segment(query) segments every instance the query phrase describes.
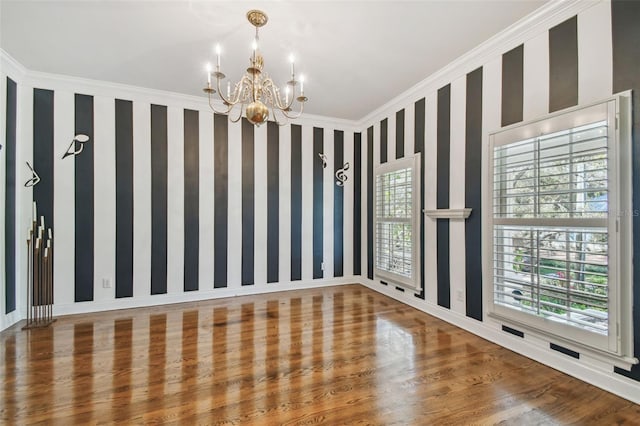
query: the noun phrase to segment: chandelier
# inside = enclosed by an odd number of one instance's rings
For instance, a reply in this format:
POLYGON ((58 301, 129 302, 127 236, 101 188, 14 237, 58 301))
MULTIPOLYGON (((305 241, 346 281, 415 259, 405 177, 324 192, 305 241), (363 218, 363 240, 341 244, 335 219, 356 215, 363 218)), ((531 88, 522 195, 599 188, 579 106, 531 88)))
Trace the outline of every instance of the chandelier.
POLYGON ((227 81, 226 97, 221 89, 221 81, 227 77, 221 72, 220 61, 221 50, 219 45, 216 46, 216 69, 212 72, 211 65, 207 65, 207 86, 202 90, 208 95, 210 108, 216 113, 227 114, 230 120, 235 123, 241 119, 244 113, 249 122, 258 126, 267 121, 271 115, 272 119, 279 125, 284 125, 291 119, 296 119, 303 113, 304 104, 308 99, 304 95, 304 76, 300 76, 299 80, 296 79, 294 59, 290 56, 291 70, 291 79, 286 83, 283 97, 277 84, 263 71, 264 65, 264 60, 258 48, 259 36, 259 28, 267 24, 268 18, 264 12, 257 10, 250 10, 246 15, 248 20, 255 28, 255 38, 252 45, 253 51, 246 72, 238 82, 232 85, 231 81, 227 81), (219 111, 214 107, 212 99, 216 91, 226 110, 219 111), (299 110, 295 113, 292 107, 295 100, 299 105, 299 110), (296 89, 299 83, 300 89, 299 93, 296 97, 296 89), (238 111, 237 116, 231 116, 234 109, 238 111), (215 80, 215 90, 212 86, 212 76, 215 80))

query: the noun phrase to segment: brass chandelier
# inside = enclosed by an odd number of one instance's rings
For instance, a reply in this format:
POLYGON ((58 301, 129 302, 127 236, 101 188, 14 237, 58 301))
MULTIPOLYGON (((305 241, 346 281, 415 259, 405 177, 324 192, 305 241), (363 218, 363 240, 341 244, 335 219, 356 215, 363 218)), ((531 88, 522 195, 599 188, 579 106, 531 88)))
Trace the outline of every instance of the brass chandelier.
POLYGON ((304 76, 300 76, 299 80, 296 79, 294 60, 290 56, 291 68, 291 78, 286 84, 284 98, 277 84, 263 71, 264 65, 264 60, 258 48, 259 36, 259 28, 267 24, 268 18, 264 12, 257 10, 250 10, 246 15, 248 20, 255 28, 255 38, 252 46, 253 50, 249 65, 246 72, 238 82, 232 85, 231 81, 227 82, 226 97, 221 91, 221 81, 227 77, 220 70, 220 45, 216 46, 216 69, 212 72, 211 65, 207 65, 207 86, 202 90, 208 95, 210 108, 216 113, 227 114, 230 120, 235 123, 241 119, 244 112, 248 121, 255 125, 260 125, 268 120, 270 116, 279 125, 287 124, 289 120, 298 118, 303 112, 304 104, 308 99, 304 95, 304 76), (212 97, 217 92, 226 110, 218 111, 213 104, 212 97), (292 107, 295 100, 299 105, 299 110, 295 113, 292 107), (238 115, 232 118, 232 112, 238 104, 238 115), (212 76, 216 81, 216 90, 212 86, 212 76), (300 89, 299 93, 296 97, 296 90, 299 83, 300 89))

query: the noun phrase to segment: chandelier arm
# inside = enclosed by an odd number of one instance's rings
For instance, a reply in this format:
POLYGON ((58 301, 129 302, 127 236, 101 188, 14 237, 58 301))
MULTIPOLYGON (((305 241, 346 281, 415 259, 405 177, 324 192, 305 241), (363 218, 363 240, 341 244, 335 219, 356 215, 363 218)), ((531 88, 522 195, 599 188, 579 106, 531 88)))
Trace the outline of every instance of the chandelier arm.
POLYGON ((215 113, 220 114, 228 114, 230 110, 230 108, 229 108, 225 111, 218 111, 214 106, 212 102, 212 98, 210 92, 208 95, 208 100, 210 109, 215 113))
POLYGON ((287 118, 291 120, 299 118, 302 114, 304 109, 304 102, 300 102, 300 109, 298 112, 293 114, 289 114, 288 111, 284 110, 282 110, 282 112, 287 118))
POLYGON ((290 120, 284 115, 282 110, 279 110, 282 115, 283 113, 283 116, 285 120, 281 122, 278 118, 276 114, 275 109, 272 108, 272 114, 277 125, 282 127, 282 126, 289 124, 290 120))
MULTIPOLYGON (((232 118, 230 113, 229 114, 229 120, 233 123, 237 123, 242 117, 244 108, 244 104, 241 104, 239 110, 240 112, 237 118, 235 119, 232 118)), ((233 107, 228 111, 230 112, 233 108, 233 107)))

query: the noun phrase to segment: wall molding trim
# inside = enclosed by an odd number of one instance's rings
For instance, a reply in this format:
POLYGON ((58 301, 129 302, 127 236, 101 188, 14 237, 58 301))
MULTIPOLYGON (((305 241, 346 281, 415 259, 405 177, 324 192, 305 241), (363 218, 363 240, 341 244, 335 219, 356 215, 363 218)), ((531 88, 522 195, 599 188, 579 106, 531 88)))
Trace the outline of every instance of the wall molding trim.
POLYGON ((482 322, 473 319, 426 301, 417 298, 410 294, 398 292, 391 288, 381 286, 374 281, 362 277, 360 283, 364 286, 401 302, 496 344, 545 365, 619 396, 640 405, 640 394, 638 390, 638 382, 613 372, 613 367, 604 365, 588 358, 579 361, 549 349, 549 344, 539 339, 523 339, 500 331, 500 323, 488 320, 486 316, 482 322), (610 367, 610 371, 606 371, 606 367, 610 367))
POLYGON ((357 121, 358 127, 365 130, 371 123, 378 122, 393 113, 417 101, 428 94, 476 69, 494 58, 528 40, 543 31, 573 16, 606 0, 568 0, 564 1, 550 1, 544 5, 461 56, 376 109, 357 121))

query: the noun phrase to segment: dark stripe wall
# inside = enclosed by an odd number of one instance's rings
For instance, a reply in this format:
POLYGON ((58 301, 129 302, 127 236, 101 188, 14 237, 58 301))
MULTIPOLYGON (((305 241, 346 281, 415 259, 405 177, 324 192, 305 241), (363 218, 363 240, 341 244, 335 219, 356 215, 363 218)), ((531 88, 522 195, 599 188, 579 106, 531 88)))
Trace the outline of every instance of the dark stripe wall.
POLYGON ((228 120, 226 116, 214 114, 214 191, 215 195, 214 206, 214 251, 215 255, 213 260, 214 264, 214 288, 221 288, 227 286, 227 272, 228 224, 228 185, 229 181, 228 174, 228 120))
POLYGON ((184 238, 184 291, 195 291, 199 289, 199 219, 200 215, 199 206, 199 111, 184 109, 184 116, 184 238))
MULTIPOLYGON (((450 125, 451 103, 451 86, 447 85, 438 90, 437 99, 437 196, 436 208, 449 209, 450 173, 450 125)), ((450 241, 449 232, 450 226, 449 219, 437 219, 437 285, 438 291, 437 304, 450 309, 450 241)))
POLYGON ((502 55, 502 100, 501 104, 502 118, 502 126, 506 126, 523 120, 523 87, 524 45, 521 45, 502 55))
POLYGON ((379 160, 381 164, 386 163, 388 159, 388 119, 384 118, 381 122, 380 125, 380 153, 379 160))
MULTIPOLYGON (((424 186, 425 178, 425 154, 424 150, 425 142, 426 99, 422 98, 414 104, 415 117, 414 118, 414 153, 419 154, 421 158, 420 163, 420 212, 423 212, 425 208, 425 190, 424 186)), ((422 299, 425 299, 425 218, 423 213, 420 217, 420 240, 419 244, 420 250, 419 260, 420 274, 420 291, 416 296, 422 299)))
POLYGON ((255 209, 254 190, 255 192, 254 159, 254 126, 243 118, 242 121, 242 277, 241 279, 242 285, 250 285, 254 284, 254 259, 255 225, 254 221, 255 209))
POLYGON ((373 125, 367 129, 367 210, 367 276, 369 279, 373 279, 374 260, 374 245, 373 240, 374 236, 373 223, 374 206, 373 195, 373 172, 374 140, 373 125))
POLYGON ((40 178, 40 182, 33 187, 33 198, 37 206, 38 221, 44 215, 45 226, 49 228, 54 221, 54 156, 57 156, 53 149, 54 143, 54 91, 42 89, 34 89, 33 110, 33 161, 32 166, 40 178))
MULTIPOLYGON (((343 238, 344 232, 344 186, 334 185, 334 201, 333 208, 334 226, 333 251, 334 255, 333 262, 334 267, 333 276, 342 278, 343 274, 344 250, 343 252, 344 244, 343 238)), ((344 163, 344 131, 335 130, 333 135, 334 139, 334 162, 333 169, 334 173, 343 167, 344 163)))
POLYGON ((354 197, 353 204, 353 275, 361 275, 362 255, 361 244, 362 246, 362 182, 362 149, 361 145, 362 133, 354 133, 354 148, 353 181, 354 189, 353 193, 354 197))
POLYGON ((549 30, 549 70, 550 74, 549 81, 549 112, 557 111, 569 107, 574 106, 578 104, 578 50, 577 27, 577 16, 574 17, 554 27, 549 30))
POLYGON ((16 206, 17 172, 16 168, 17 136, 17 83, 7 77, 6 110, 6 133, 4 143, 0 151, 0 155, 4 154, 6 163, 5 184, 5 221, 4 225, 5 265, 5 313, 13 312, 16 308, 16 206))
POLYGON ((93 96, 75 94, 75 134, 83 134, 89 136, 89 142, 83 144, 83 149, 81 153, 73 157, 67 158, 67 162, 75 158, 75 282, 75 302, 93 301, 94 289, 94 154, 94 119, 93 96))
POLYGON ((280 143, 279 136, 279 126, 274 122, 267 123, 267 283, 274 283, 279 281, 279 254, 280 248, 279 233, 279 200, 279 147, 280 143))
POLYGON ((396 132, 395 136, 396 150, 396 159, 404 158, 404 150, 405 144, 404 137, 405 113, 404 108, 396 113, 396 124, 395 128, 396 132))
POLYGON ((324 257, 323 234, 324 227, 323 224, 323 199, 324 169, 322 160, 320 155, 324 153, 324 132, 322 128, 313 127, 313 157, 314 161, 313 166, 313 279, 323 278, 324 274, 323 255, 324 257))
POLYGON ((291 243, 291 281, 301 280, 302 276, 302 130, 301 126, 295 124, 291 126, 291 243))
POLYGON ((479 68, 466 75, 465 136, 465 206, 472 209, 470 217, 466 220, 465 233, 465 262, 466 280, 465 284, 466 300, 466 315, 482 322, 482 252, 478 249, 482 244, 482 229, 481 225, 482 203, 482 106, 483 96, 482 89, 483 69, 479 68))
POLYGON ((133 178, 133 105, 131 101, 116 99, 115 104, 116 173, 116 222, 116 267, 115 286, 116 298, 133 297, 133 261, 133 215, 134 211, 133 178))
POLYGON ((163 294, 167 292, 167 211, 168 155, 167 114, 167 107, 160 105, 151 105, 151 192, 152 208, 151 227, 152 233, 151 256, 151 294, 163 294))

